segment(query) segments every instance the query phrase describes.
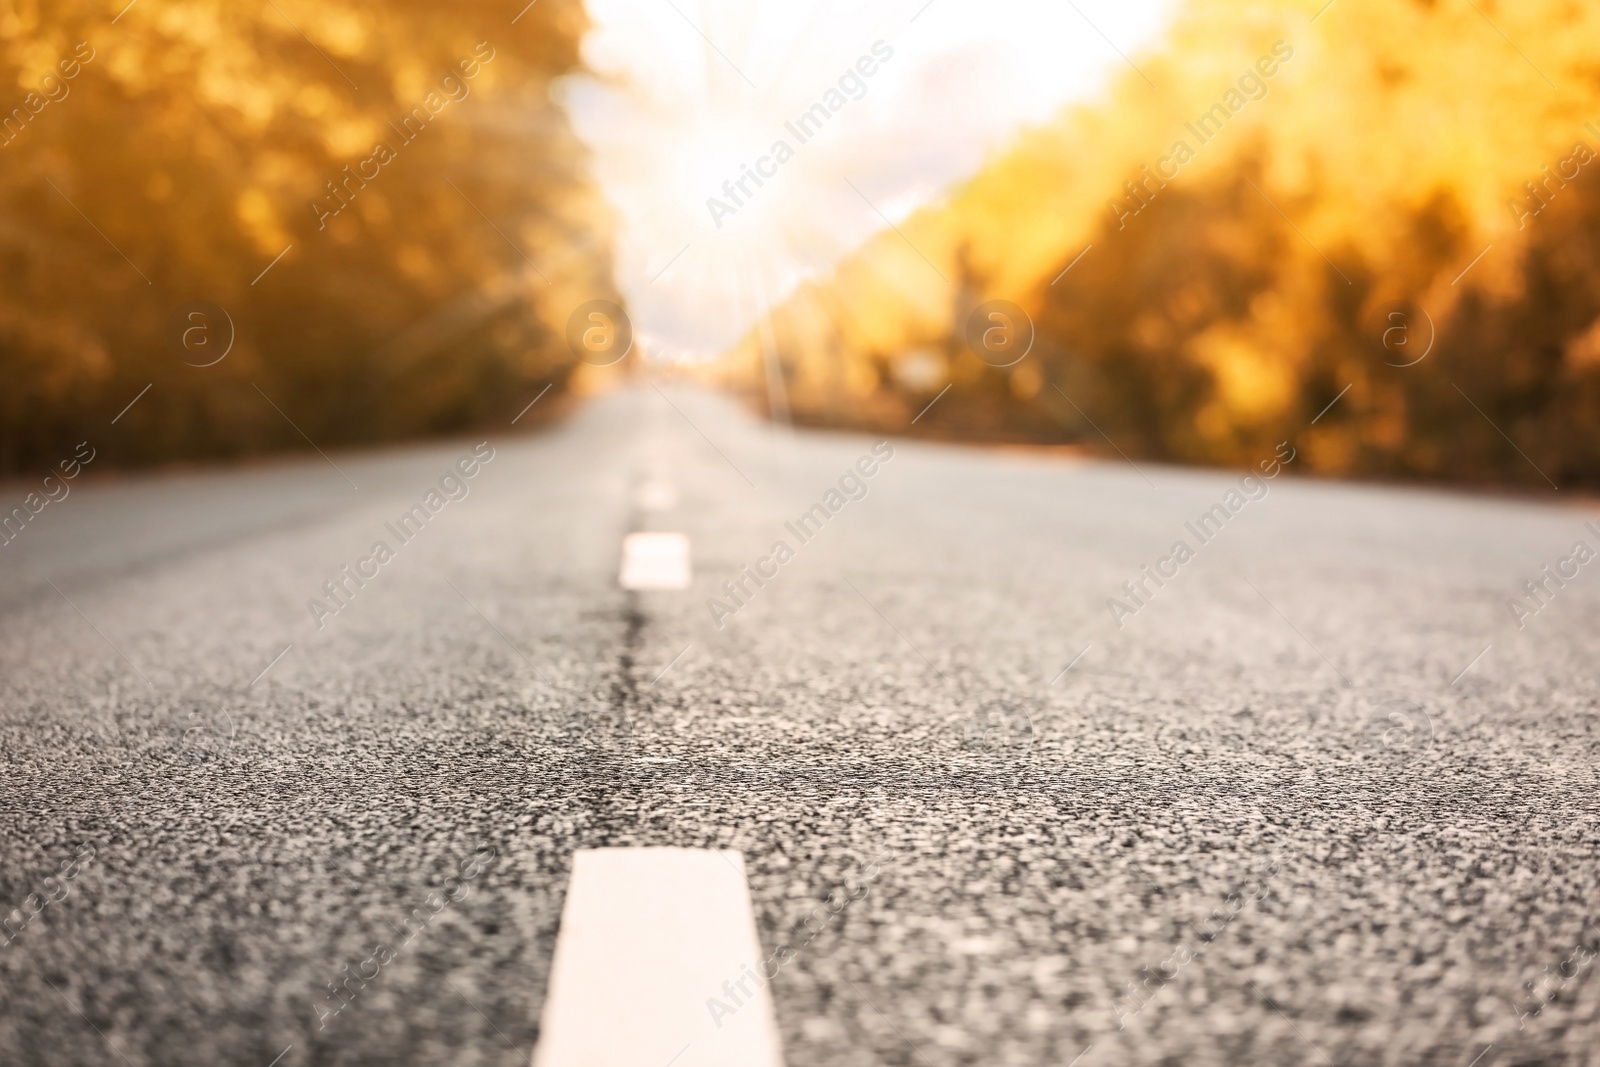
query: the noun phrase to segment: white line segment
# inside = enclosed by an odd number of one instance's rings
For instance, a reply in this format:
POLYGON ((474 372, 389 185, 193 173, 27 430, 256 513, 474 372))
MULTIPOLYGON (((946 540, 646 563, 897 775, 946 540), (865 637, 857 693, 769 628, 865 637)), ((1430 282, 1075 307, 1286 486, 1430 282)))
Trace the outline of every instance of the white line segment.
POLYGON ((140 399, 151 389, 154 383, 148 383, 140 393, 111 421, 113 425, 140 399))
POLYGON ((635 506, 644 511, 666 511, 676 507, 678 500, 677 488, 670 482, 663 479, 651 479, 640 485, 635 495, 635 506))
POLYGON ((258 283, 265 274, 282 259, 293 246, 292 243, 285 247, 249 285, 253 286, 258 283))
POLYGON ((781 1067, 781 1055, 766 976, 777 965, 766 966, 756 933, 740 852, 683 848, 610 848, 575 852, 533 1067, 730 1067, 781 1067))
POLYGON ((683 534, 660 532, 636 532, 625 536, 619 582, 623 588, 636 590, 659 589, 684 589, 690 584, 690 547, 688 539, 683 534))

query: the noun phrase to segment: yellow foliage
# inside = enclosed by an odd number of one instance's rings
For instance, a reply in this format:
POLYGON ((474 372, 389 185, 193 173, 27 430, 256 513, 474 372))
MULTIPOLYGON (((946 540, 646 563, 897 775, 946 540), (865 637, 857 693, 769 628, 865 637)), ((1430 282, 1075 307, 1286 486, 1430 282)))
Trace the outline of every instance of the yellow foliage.
POLYGON ((0 5, 0 355, 0 472, 53 461, 90 433, 113 463, 304 445, 301 430, 323 447, 413 433, 446 431, 512 415, 548 382, 560 390, 576 359, 563 342, 566 316, 586 299, 616 299, 608 258, 609 216, 585 173, 585 154, 549 95, 552 80, 576 69, 586 20, 580 0, 542 0, 517 22, 490 0, 438 4, 417 0, 150 0, 125 7, 100 0, 18 0, 0 5), (230 354, 214 367, 194 368, 169 338, 173 315, 197 299, 221 307, 235 334, 230 354), (110 420, 149 384, 149 392, 109 432, 110 420))
MULTIPOLYGON (((1461 4, 1419 0, 1339 0, 1316 18, 1307 0, 1188 0, 1157 54, 1134 57, 1147 79, 1128 70, 1099 107, 1075 106, 1019 140, 947 198, 870 241, 825 280, 800 291, 730 353, 733 375, 748 383, 770 348, 783 363, 795 414, 827 421, 838 399, 816 384, 837 379, 801 370, 825 362, 895 366, 900 353, 936 347, 950 354, 952 393, 918 430, 1090 438, 1087 422, 1053 389, 1007 389, 964 348, 964 317, 981 300, 1017 302, 1035 319, 1037 374, 1084 396, 1096 421, 1136 452, 1201 461, 1246 462, 1269 441, 1307 431, 1319 439, 1310 466, 1456 476, 1540 479, 1462 399, 1467 380, 1559 468, 1600 480, 1593 416, 1598 410, 1594 242, 1600 223, 1600 60, 1600 6, 1569 0, 1461 4), (1370 323, 1396 300, 1423 308, 1439 338, 1429 363, 1398 369, 1370 323), (1347 384, 1356 387, 1315 432, 1307 425, 1347 384), (1582 376, 1583 390, 1562 393, 1545 384, 1561 374, 1582 376), (817 344, 819 318, 832 324, 827 344, 817 344), (1365 409, 1372 426, 1348 425, 1365 409)), ((916 413, 916 391, 888 374, 871 410, 916 413)))

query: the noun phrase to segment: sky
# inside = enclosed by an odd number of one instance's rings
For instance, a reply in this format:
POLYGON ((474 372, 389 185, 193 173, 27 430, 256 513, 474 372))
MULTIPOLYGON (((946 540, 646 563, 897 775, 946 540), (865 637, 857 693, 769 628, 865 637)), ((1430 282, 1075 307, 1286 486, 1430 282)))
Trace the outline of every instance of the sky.
POLYGON ((616 274, 646 356, 660 360, 704 360, 722 353, 801 282, 826 272, 876 232, 939 199, 1013 141, 1023 127, 1043 123, 1071 102, 1094 99, 1117 74, 1158 42, 1173 0, 876 0, 798 4, 756 0, 588 0, 594 25, 583 50, 591 74, 566 80, 558 92, 593 155, 593 174, 617 213, 616 274), (799 120, 820 103, 810 124, 799 120))

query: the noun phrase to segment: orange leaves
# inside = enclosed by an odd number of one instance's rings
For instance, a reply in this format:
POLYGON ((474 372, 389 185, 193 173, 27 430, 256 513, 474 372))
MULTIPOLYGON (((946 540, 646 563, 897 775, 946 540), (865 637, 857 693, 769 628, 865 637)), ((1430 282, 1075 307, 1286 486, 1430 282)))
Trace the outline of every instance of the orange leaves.
MULTIPOLYGON (((1079 415, 1051 402, 1055 392, 962 379, 961 310, 987 298, 1013 299, 1036 317, 1039 378, 1067 383, 1099 425, 1132 452, 1205 462, 1237 462, 1268 441, 1305 433, 1311 468, 1544 482, 1449 383, 1469 377, 1487 412, 1521 428, 1523 446, 1582 479, 1600 482, 1600 448, 1590 447, 1600 410, 1596 240, 1600 238, 1600 180, 1585 163, 1600 146, 1600 89, 1582 42, 1600 37, 1600 8, 1558 0, 1470 5, 1340 0, 1313 20, 1300 0, 1192 0, 1181 7, 1161 55, 1134 57, 1150 81, 1130 71, 1110 88, 1106 104, 1064 112, 1050 127, 1030 132, 937 207, 918 214, 916 239, 949 282, 922 277, 912 298, 885 281, 902 273, 904 243, 874 239, 825 283, 776 312, 768 329, 789 368, 832 362, 902 362, 902 355, 935 348, 948 354, 947 380, 958 384, 939 406, 946 431, 1075 438, 1086 432, 1079 415), (1371 329, 1376 309, 1402 299, 1426 311, 1439 341, 1424 362, 1397 368, 1371 329), (831 307, 839 330, 820 346, 796 328, 812 304, 831 307), (1346 401, 1313 429, 1309 421, 1347 385, 1346 401)), ((800 415, 850 401, 819 387, 794 390, 790 401, 800 415)), ((929 384, 897 372, 881 380, 909 412, 929 384)), ((796 381, 828 383, 838 376, 794 374, 796 381)))

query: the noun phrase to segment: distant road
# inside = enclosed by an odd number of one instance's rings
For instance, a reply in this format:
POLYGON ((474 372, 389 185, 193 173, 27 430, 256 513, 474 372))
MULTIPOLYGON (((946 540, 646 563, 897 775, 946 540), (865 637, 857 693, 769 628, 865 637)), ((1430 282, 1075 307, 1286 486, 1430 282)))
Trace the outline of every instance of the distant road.
MULTIPOLYGON (((600 846, 669 845, 742 850, 762 950, 789 949, 769 988, 788 1067, 996 1065, 1594 1064, 1600 1045, 1600 737, 1595 686, 1600 562, 1563 564, 1600 514, 1592 506, 1307 481, 1290 460, 1275 478, 1076 459, 1046 450, 985 450, 772 428, 706 392, 647 385, 597 399, 557 429, 195 472, 81 479, 0 552, 0 903, 11 914, 0 934, 0 1062, 9 1065, 523 1065, 531 1058, 574 850, 600 846), (676 539, 646 541, 663 590, 619 586, 623 537, 641 530, 685 535, 691 584, 674 590, 676 539)), ((710 1061, 699 1044, 673 1067, 710 1061)))

